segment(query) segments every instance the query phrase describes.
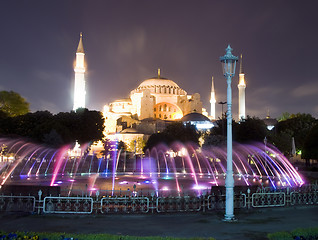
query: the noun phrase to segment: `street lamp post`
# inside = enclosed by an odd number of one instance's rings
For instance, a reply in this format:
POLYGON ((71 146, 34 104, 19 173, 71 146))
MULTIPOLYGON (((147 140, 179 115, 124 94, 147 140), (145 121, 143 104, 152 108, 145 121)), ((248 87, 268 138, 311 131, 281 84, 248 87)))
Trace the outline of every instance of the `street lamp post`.
POLYGON ((217 103, 220 104, 221 104, 222 108, 221 116, 222 126, 222 136, 224 136, 224 117, 225 115, 223 111, 223 105, 227 103, 228 102, 224 102, 221 101, 217 103))
POLYGON ((226 78, 227 84, 227 167, 225 184, 226 190, 226 201, 224 221, 231 221, 235 220, 234 215, 234 181, 233 174, 232 151, 232 109, 231 111, 232 106, 232 102, 231 79, 235 74, 236 62, 238 61, 238 57, 232 55, 232 49, 229 44, 226 50, 226 54, 219 59, 222 63, 223 67, 223 73, 226 78))

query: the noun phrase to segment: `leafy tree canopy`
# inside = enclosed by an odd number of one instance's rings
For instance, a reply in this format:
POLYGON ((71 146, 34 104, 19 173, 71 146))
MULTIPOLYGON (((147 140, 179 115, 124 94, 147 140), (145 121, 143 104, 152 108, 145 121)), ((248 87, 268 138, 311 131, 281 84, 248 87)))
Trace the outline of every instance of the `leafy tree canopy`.
POLYGON ((75 143, 76 139, 80 144, 83 143, 100 140, 103 138, 103 128, 104 120, 101 112, 95 111, 90 111, 86 109, 80 109, 75 112, 75 111, 59 113, 56 116, 47 111, 40 111, 33 113, 27 113, 27 114, 14 117, 0 118, 0 133, 6 135, 16 135, 26 137, 38 142, 48 144, 54 146, 59 146, 63 144, 75 143))
POLYGON ((183 142, 181 143, 191 142, 196 144, 200 143, 199 142, 200 133, 196 130, 194 126, 190 125, 186 125, 186 126, 181 122, 176 122, 167 126, 165 130, 162 132, 151 135, 147 142, 145 147, 144 148, 144 152, 146 149, 150 149, 161 143, 164 143, 168 145, 176 141, 183 142))
POLYGON ((7 92, 9 91, 0 91, 0 110, 6 113, 8 116, 13 117, 21 115, 23 115, 29 112, 29 103, 22 97, 17 93, 13 91, 7 92))
POLYGON ((302 158, 307 159, 318 159, 318 123, 314 126, 313 126, 308 135, 305 141, 302 152, 302 158))
POLYGON ((265 124, 264 121, 256 117, 254 117, 246 116, 248 117, 238 124, 233 125, 233 137, 234 141, 242 143, 246 142, 255 141, 262 142, 267 134, 267 129, 265 124))
MULTIPOLYGON (((232 121, 233 141, 242 143, 254 141, 260 141, 262 142, 267 134, 267 129, 265 124, 260 118, 247 116, 246 120, 239 122, 232 121)), ((216 126, 212 128, 211 132, 204 136, 204 147, 211 145, 217 146, 226 144, 227 126, 227 120, 224 118, 216 121, 216 126)))
POLYGON ((292 146, 291 147, 292 138, 293 136, 295 140, 296 150, 302 150, 306 139, 312 128, 317 122, 317 120, 309 114, 304 114, 298 113, 296 114, 290 114, 290 117, 288 119, 280 121, 275 127, 275 131, 270 137, 271 140, 280 150, 286 154, 290 154, 292 146))

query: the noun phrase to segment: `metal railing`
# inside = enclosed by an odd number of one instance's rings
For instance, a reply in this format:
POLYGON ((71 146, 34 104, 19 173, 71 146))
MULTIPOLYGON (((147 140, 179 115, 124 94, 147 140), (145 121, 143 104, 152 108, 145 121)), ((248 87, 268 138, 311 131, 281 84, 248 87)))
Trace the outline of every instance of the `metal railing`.
MULTIPOLYGON (((60 213, 67 214, 114 214, 118 213, 131 214, 138 213, 142 214, 155 213, 192 212, 225 210, 225 194, 221 192, 205 192, 200 196, 186 194, 182 196, 159 196, 154 192, 144 196, 142 192, 132 191, 119 191, 120 195, 109 195, 105 192, 101 191, 101 195, 99 191, 94 192, 94 196, 88 196, 93 193, 83 193, 82 196, 47 196, 42 199, 42 191, 38 191, 38 199, 34 196, 19 196, 9 195, 11 196, 0 195, 0 211, 5 212, 9 212, 18 211, 49 214, 56 214, 60 213)), ((273 207, 281 207, 299 205, 313 205, 318 204, 318 189, 317 185, 312 185, 294 189, 287 188, 277 189, 262 188, 254 189, 252 193, 250 189, 242 190, 234 195, 234 208, 239 209, 266 208, 273 207)))
POLYGON ((253 193, 252 196, 252 207, 256 208, 263 207, 281 207, 286 205, 286 196, 284 192, 269 192, 265 193, 253 193))
POLYGON ((56 197, 48 196, 50 197, 45 197, 43 201, 43 213, 70 213, 87 214, 91 214, 93 211, 93 205, 94 201, 93 198, 89 197, 56 197))
POLYGON ((33 196, 12 196, 14 195, 8 196, 0 195, 0 211, 3 212, 11 212, 15 211, 24 212, 34 212, 35 210, 35 206, 36 198, 33 196))
POLYGON ((119 213, 117 212, 126 213, 145 213, 149 212, 149 198, 147 197, 132 197, 128 196, 120 197, 114 196, 116 197, 105 197, 101 198, 100 203, 100 209, 101 213, 119 213))

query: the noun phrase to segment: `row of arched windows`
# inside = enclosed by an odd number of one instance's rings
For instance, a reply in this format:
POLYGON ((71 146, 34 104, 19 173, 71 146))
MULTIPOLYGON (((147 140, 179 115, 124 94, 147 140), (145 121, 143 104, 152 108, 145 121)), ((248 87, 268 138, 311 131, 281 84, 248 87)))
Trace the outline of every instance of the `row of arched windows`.
POLYGON ((171 106, 167 106, 167 104, 162 104, 164 105, 158 105, 158 106, 154 108, 154 112, 157 112, 157 110, 160 112, 176 112, 176 108, 174 108, 171 106))
POLYGON ((159 119, 165 119, 163 120, 169 119, 170 120, 171 119, 171 115, 163 114, 157 114, 159 115, 155 114, 154 113, 154 118, 157 118, 157 115, 159 119))
POLYGON ((147 86, 143 86, 138 88, 138 90, 147 89, 154 89, 154 93, 172 94, 183 95, 187 94, 185 92, 185 91, 178 87, 170 86, 161 86, 153 85, 149 86, 149 85, 147 86))

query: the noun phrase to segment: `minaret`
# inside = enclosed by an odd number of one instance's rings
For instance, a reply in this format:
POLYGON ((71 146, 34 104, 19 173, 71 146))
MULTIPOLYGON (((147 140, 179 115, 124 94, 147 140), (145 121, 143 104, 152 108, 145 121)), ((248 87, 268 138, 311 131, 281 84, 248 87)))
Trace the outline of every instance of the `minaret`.
POLYGON ((211 105, 211 114, 210 112, 211 116, 210 114, 212 120, 216 119, 215 112, 215 105, 216 101, 215 94, 213 77, 212 75, 212 80, 211 95, 210 101, 211 105))
POLYGON ((245 90, 246 86, 245 79, 245 75, 243 71, 242 62, 242 55, 241 53, 240 60, 240 64, 239 81, 238 87, 239 93, 239 102, 238 100, 239 109, 238 116, 240 122, 242 119, 246 119, 245 104, 245 90))
POLYGON ((74 111, 79 108, 85 108, 85 97, 86 93, 85 88, 85 75, 84 77, 85 72, 84 57, 85 56, 82 39, 82 33, 80 33, 80 38, 76 54, 76 62, 74 70, 75 74, 74 96, 74 102, 73 109, 74 111))

